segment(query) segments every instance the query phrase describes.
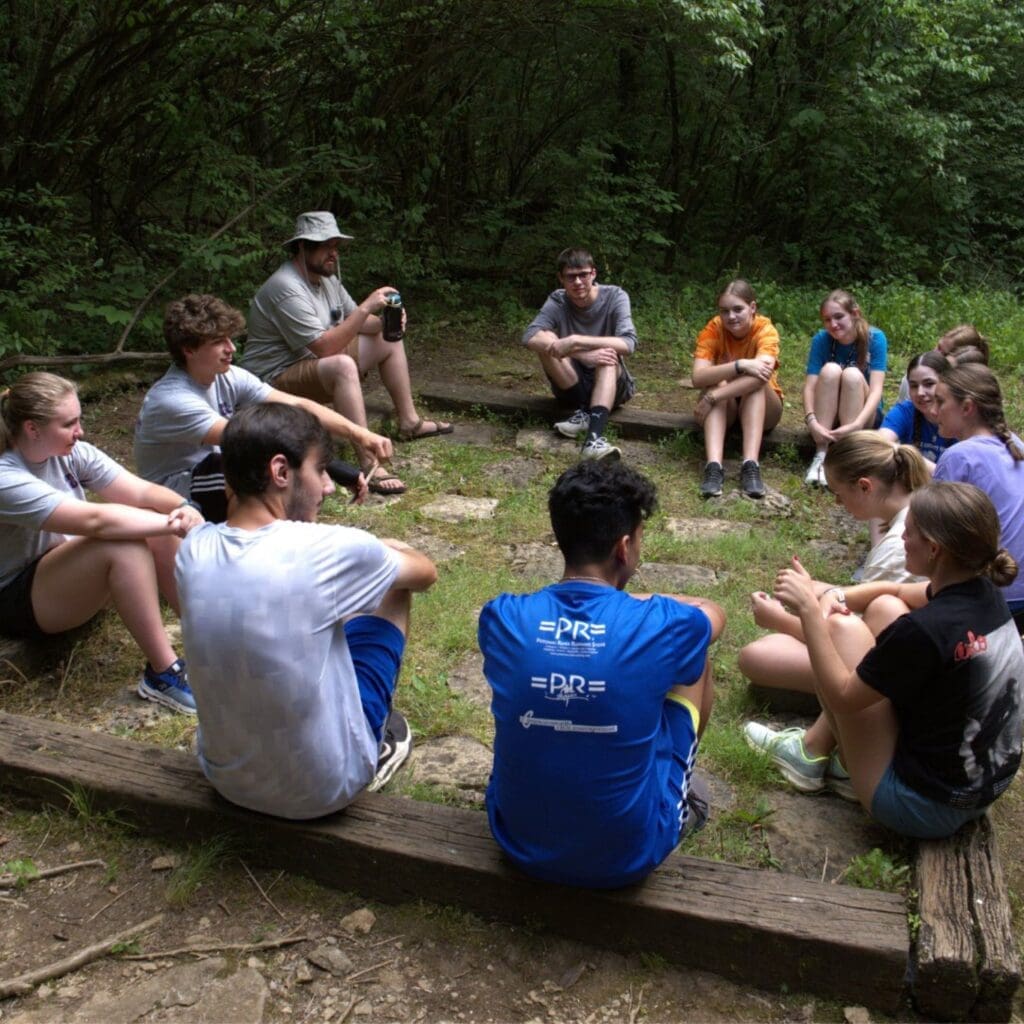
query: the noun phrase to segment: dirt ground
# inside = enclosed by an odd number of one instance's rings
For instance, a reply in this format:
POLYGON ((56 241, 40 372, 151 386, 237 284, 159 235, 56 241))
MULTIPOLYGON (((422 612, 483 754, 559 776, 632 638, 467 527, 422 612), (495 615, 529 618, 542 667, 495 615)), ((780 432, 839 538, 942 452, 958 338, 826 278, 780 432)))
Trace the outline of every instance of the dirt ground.
MULTIPOLYGON (((1 1024, 61 1021, 145 1022, 412 1021, 546 1022, 665 1021, 862 1021, 886 1017, 795 993, 756 991, 643 954, 624 956, 427 904, 386 907, 279 872, 253 871, 229 849, 208 856, 186 845, 169 848, 94 817, 27 811, 0 797, 0 865, 28 859, 39 869, 97 858, 105 863, 0 891, 0 982, 162 914, 160 921, 120 951, 44 984, 29 995, 0 1001, 1 1024), (289 943, 272 948, 251 948, 284 939, 289 943)), ((130 465, 131 429, 149 371, 131 371, 141 386, 112 389, 86 408, 89 439, 130 465)), ((996 814, 1004 866, 1012 892, 1024 892, 1023 810, 1019 784, 1001 801, 996 814)), ((806 820, 801 799, 781 794, 779 820, 789 821, 790 869, 810 875, 820 869, 794 840, 806 820)), ((414 359, 414 372, 427 379, 445 373, 436 358, 414 359)), ((519 388, 531 387, 512 370, 505 376, 519 388)), ((485 354, 479 367, 468 366, 468 379, 484 374, 485 354)), ((774 851, 785 859, 786 835, 774 851)), ((849 813, 847 806, 834 802, 837 816, 849 813)), ((812 836, 807 850, 822 848, 812 836)), ((919 1019, 908 1009, 900 1019, 919 1019)))

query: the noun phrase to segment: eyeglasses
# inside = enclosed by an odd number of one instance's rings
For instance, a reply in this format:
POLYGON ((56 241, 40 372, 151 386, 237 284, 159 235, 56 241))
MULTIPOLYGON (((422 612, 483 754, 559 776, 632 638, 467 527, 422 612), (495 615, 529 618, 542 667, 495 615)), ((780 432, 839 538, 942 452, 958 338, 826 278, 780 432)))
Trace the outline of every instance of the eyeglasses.
POLYGON ((590 268, 585 270, 573 271, 566 270, 562 273, 563 278, 570 282, 582 281, 587 279, 594 274, 594 269, 590 268))

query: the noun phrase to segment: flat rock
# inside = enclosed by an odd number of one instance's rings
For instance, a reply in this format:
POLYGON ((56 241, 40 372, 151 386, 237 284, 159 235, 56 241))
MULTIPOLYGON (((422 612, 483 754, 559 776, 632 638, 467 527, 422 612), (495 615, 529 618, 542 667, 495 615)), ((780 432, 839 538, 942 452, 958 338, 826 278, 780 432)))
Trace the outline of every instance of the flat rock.
POLYGON ((486 709, 490 706, 491 692, 483 673, 483 655, 475 649, 465 655, 449 673, 447 683, 449 688, 474 705, 486 709))
MULTIPOLYGON (((176 965, 147 977, 138 978, 119 989, 104 989, 74 1008, 63 1006, 59 1019, 74 1024, 102 1021, 106 1024, 132 1024, 149 1018, 176 1024, 203 1024, 210 1021, 230 1021, 239 1024, 260 1024, 268 992, 267 986, 260 973, 247 967, 219 978, 227 967, 227 961, 221 957, 176 965)), ((22 1024, 43 1024, 54 1019, 51 1008, 18 1015, 13 1020, 22 1024)))
POLYGON ((505 548, 506 556, 510 568, 520 576, 539 579, 544 585, 560 579, 564 571, 564 560, 557 545, 538 542, 508 544, 505 548))
POLYGON ((425 530, 419 529, 410 532, 406 538, 407 543, 428 556, 437 564, 448 562, 460 557, 465 554, 465 549, 461 548, 442 537, 433 534, 425 530))
MULTIPOLYGON (((480 421, 468 421, 455 423, 455 431, 451 434, 443 435, 420 442, 398 442, 403 452, 415 445, 423 444, 428 445, 438 442, 456 443, 492 447, 501 439, 503 432, 501 427, 480 421)), ((435 419, 431 415, 428 419, 435 419)))
POLYGON ((718 574, 713 570, 704 566, 682 565, 668 563, 644 562, 632 579, 631 586, 633 590, 651 591, 661 593, 685 593, 688 587, 697 586, 712 586, 719 582, 718 574))
POLYGON ((745 502, 756 511, 757 516, 762 519, 787 518, 793 515, 792 502, 788 497, 770 487, 766 487, 766 493, 762 499, 752 499, 743 494, 737 482, 736 487, 731 487, 727 484, 721 498, 709 500, 725 503, 745 502))
POLYGON ((150 870, 156 872, 169 871, 180 865, 180 858, 176 855, 163 855, 155 858, 150 864, 150 870))
POLYGON ((353 971, 354 965, 350 957, 334 945, 324 943, 306 955, 308 962, 336 977, 343 977, 353 971))
POLYGON ((416 782, 434 786, 452 793, 461 800, 467 800, 473 803, 482 803, 493 763, 493 755, 490 749, 476 740, 463 736, 449 736, 422 742, 414 747, 410 759, 412 775, 416 782))
POLYGON ((682 540, 707 540, 722 536, 748 531, 749 527, 745 524, 723 520, 703 518, 669 517, 666 523, 667 531, 682 540))
POLYGON ((369 934, 376 922, 376 916, 369 908, 363 907, 345 916, 339 923, 341 928, 350 935, 361 934, 369 934))
POLYGON ((468 520, 482 520, 492 518, 499 501, 493 498, 475 498, 458 495, 445 495, 422 507, 420 511, 429 518, 454 523, 464 522, 468 520))
POLYGON ((524 487, 546 471, 542 462, 529 458, 516 456, 485 466, 481 472, 484 477, 501 481, 509 486, 519 488, 524 487))
POLYGON ((541 452, 551 452, 569 456, 575 456, 578 449, 578 444, 575 440, 563 437, 550 428, 536 427, 529 427, 518 430, 515 437, 515 448, 541 452))

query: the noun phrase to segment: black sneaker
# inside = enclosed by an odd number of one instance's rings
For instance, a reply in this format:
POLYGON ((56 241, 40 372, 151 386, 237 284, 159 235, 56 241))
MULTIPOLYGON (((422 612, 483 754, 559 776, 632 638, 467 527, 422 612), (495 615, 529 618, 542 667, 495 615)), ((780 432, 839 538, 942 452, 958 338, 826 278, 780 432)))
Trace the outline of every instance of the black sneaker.
POLYGON ((376 775, 367 787, 367 791, 375 792, 384 787, 407 758, 412 746, 411 732, 407 722, 400 712, 392 710, 386 720, 383 738, 380 745, 376 775))
POLYGON ((718 462, 708 462, 705 466, 699 492, 704 498, 721 496, 724 483, 724 470, 722 464, 718 462))
POLYGON ((750 498, 762 498, 765 494, 765 487, 760 472, 759 464, 753 460, 747 460, 742 463, 740 478, 742 491, 750 498))

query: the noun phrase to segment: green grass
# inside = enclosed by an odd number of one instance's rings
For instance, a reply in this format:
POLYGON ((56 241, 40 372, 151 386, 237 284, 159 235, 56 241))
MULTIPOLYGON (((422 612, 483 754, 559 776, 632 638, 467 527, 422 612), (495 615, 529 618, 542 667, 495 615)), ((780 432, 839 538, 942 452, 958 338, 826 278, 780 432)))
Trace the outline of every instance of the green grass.
POLYGON ((165 889, 165 899, 169 907, 180 909, 189 905, 202 885, 215 877, 218 872, 235 852, 236 845, 232 837, 218 836, 197 845, 189 845, 179 864, 170 872, 165 889))

